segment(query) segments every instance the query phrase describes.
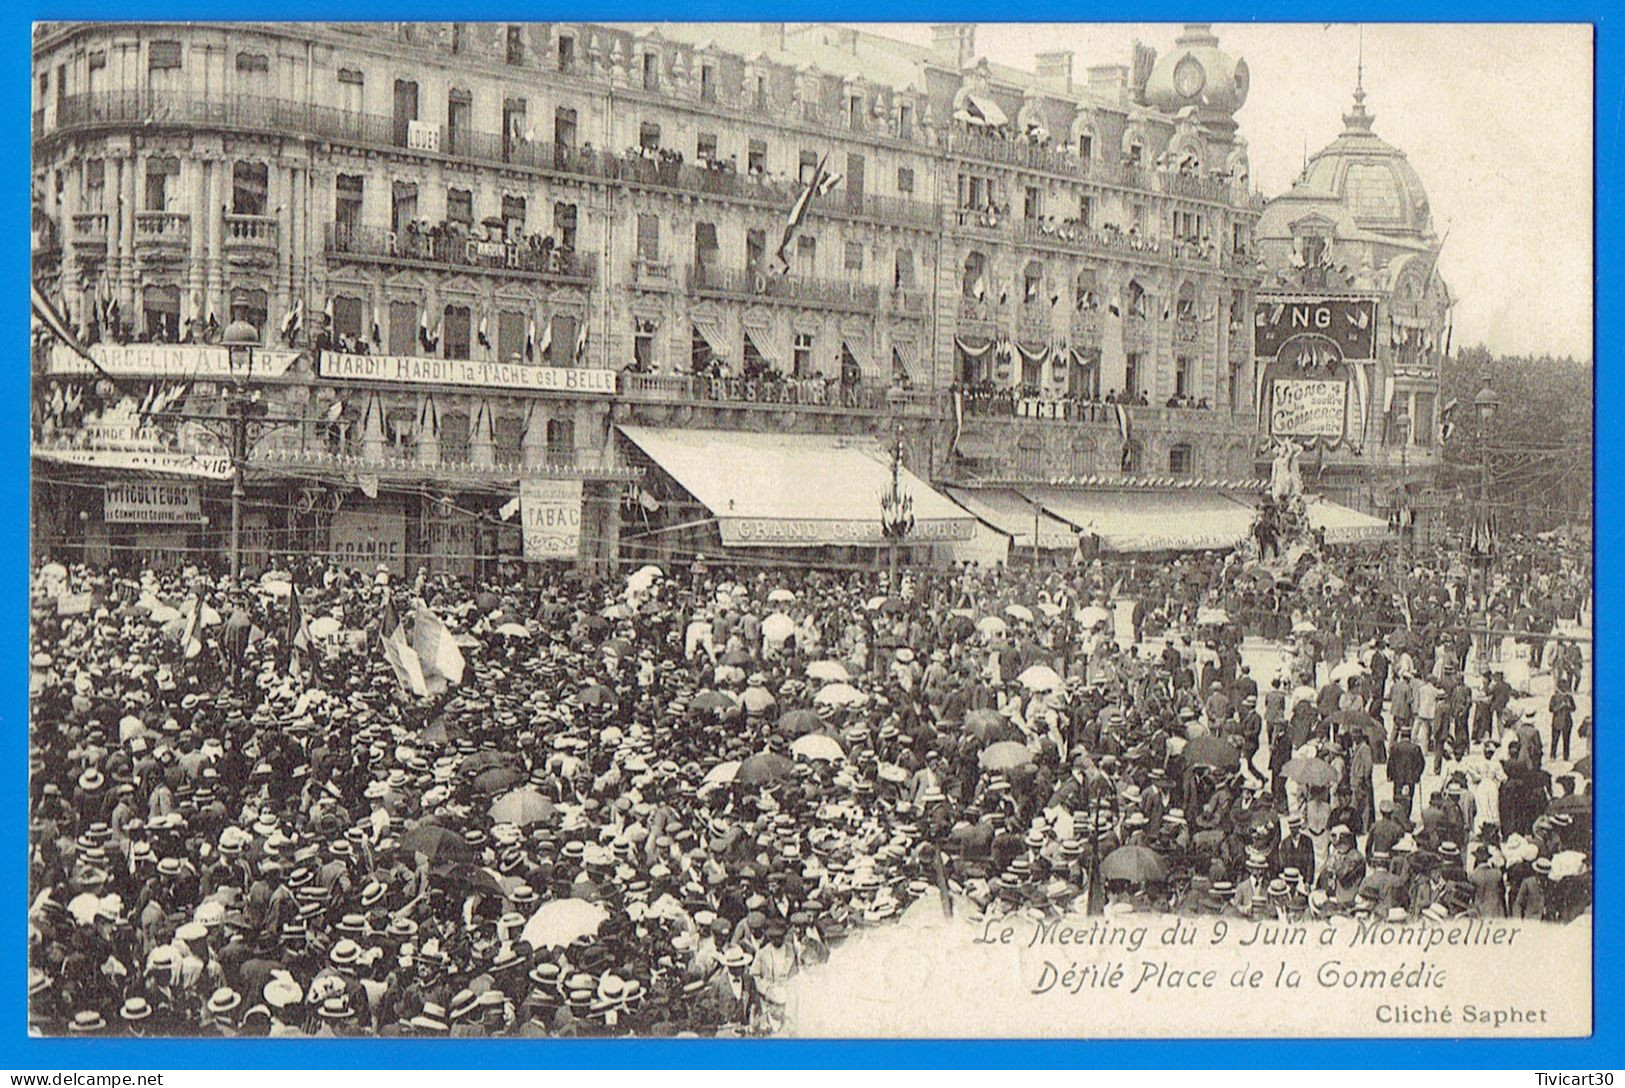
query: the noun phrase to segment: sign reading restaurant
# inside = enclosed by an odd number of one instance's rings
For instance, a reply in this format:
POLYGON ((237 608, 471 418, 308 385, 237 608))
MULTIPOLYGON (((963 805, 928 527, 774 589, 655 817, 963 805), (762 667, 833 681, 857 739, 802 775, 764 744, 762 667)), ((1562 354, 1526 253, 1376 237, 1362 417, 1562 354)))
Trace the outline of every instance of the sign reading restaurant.
POLYGON ((323 351, 318 364, 318 375, 329 379, 439 385, 612 396, 616 391, 617 372, 609 370, 531 366, 520 364, 396 355, 364 355, 323 351))

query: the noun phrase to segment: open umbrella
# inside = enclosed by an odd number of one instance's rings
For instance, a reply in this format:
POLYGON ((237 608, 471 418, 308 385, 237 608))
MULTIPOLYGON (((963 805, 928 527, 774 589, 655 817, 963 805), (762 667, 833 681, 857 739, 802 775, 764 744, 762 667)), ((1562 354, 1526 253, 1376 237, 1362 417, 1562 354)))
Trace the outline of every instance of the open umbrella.
POLYGON ((1214 607, 1206 607, 1198 610, 1196 623, 1202 626, 1225 625, 1231 621, 1226 609, 1214 607))
POLYGON ((652 578, 656 579, 664 577, 662 569, 656 565, 650 564, 646 564, 633 573, 630 577, 647 579, 652 578))
POLYGON ((482 614, 487 614, 501 607, 501 598, 492 591, 482 591, 475 596, 474 602, 477 610, 482 614))
POLYGON ((1287 761, 1282 771, 1288 779, 1309 787, 1329 787, 1337 782, 1337 774, 1330 764, 1316 757, 1302 756, 1287 761))
POLYGON ((1574 762, 1572 769, 1574 773, 1581 775, 1588 778, 1593 777, 1592 766, 1592 758, 1589 753, 1574 762))
POLYGON ((867 599, 865 606, 866 610, 871 611, 875 611, 879 610, 888 598, 884 595, 877 595, 867 599))
POLYGON ((847 669, 841 662, 833 660, 822 660, 810 663, 806 669, 806 675, 810 678, 833 682, 845 683, 850 681, 851 677, 847 669))
POLYGON ((772 590, 768 595, 767 600, 771 603, 787 603, 795 601, 795 594, 790 590, 782 587, 772 590))
POLYGON ((1077 614, 1078 622, 1086 628, 1092 628, 1097 625, 1109 622, 1112 614, 1105 608, 1097 605, 1090 605, 1079 610, 1077 614))
POLYGON ((476 861, 474 852, 461 836, 453 831, 435 824, 423 824, 406 833, 400 840, 400 848, 405 852, 423 854, 432 861, 476 861))
POLYGON ((795 623, 789 616, 782 612, 776 612, 771 614, 763 620, 761 628, 762 635, 769 640, 782 641, 794 633, 795 629, 795 623))
POLYGON ((310 620, 309 631, 313 638, 327 638, 337 634, 341 628, 340 621, 334 617, 323 615, 310 620))
POLYGON ((1163 881, 1167 875, 1167 868, 1161 857, 1149 848, 1135 845, 1125 845, 1114 850, 1101 861, 1100 874, 1104 880, 1119 880, 1137 884, 1163 881))
POLYGON ((493 750, 487 750, 474 753, 466 757, 459 765, 459 769, 465 773, 474 774, 496 767, 507 766, 514 757, 507 753, 493 750))
POLYGON ((509 787, 522 780, 522 774, 510 767, 502 766, 492 768, 481 773, 475 777, 473 784, 476 790, 485 793, 495 793, 509 787))
POLYGON ((1032 611, 1024 605, 1016 604, 1009 604, 1004 610, 1005 614, 1013 618, 1030 623, 1034 621, 1034 615, 1032 611))
POLYGON ((615 638, 605 642, 601 648, 604 653, 624 658, 630 650, 630 642, 623 638, 615 638))
POLYGON ((738 784, 746 786, 755 786, 784 777, 792 772, 793 764, 791 760, 777 753, 761 752, 746 758, 739 765, 734 781, 738 784))
POLYGON ((590 706, 596 706, 615 702, 614 692, 600 684, 591 684, 579 691, 578 696, 583 705, 590 706))
POLYGON ((815 712, 805 709, 795 709, 786 712, 779 718, 778 725, 779 731, 785 735, 795 737, 816 732, 823 728, 823 722, 815 712))
POLYGON ((600 904, 572 896, 547 903, 537 910, 526 923, 521 933, 521 940, 538 949, 564 947, 583 937, 596 935, 599 929, 609 916, 608 911, 600 904))
POLYGON ((736 704, 735 700, 727 693, 708 689, 697 693, 689 703, 690 708, 713 710, 725 710, 733 708, 736 704))
POLYGON ((775 698, 763 687, 749 687, 740 698, 747 714, 759 717, 775 704, 775 698))
POLYGON ((1315 633, 1318 629, 1312 621, 1302 620, 1294 624, 1292 631, 1293 634, 1306 634, 1315 633))
POLYGON ((843 706, 857 706, 867 702, 869 696, 849 684, 841 683, 832 683, 821 689, 814 697, 813 702, 820 705, 843 706))
POLYGON ((990 745, 980 753, 979 763, 985 770, 1007 770, 1032 763, 1032 755, 1024 743, 1016 741, 1000 741, 990 745))
POLYGON ((846 754, 836 739, 825 734, 813 733, 798 737, 791 745, 791 751, 795 756, 811 760, 840 761, 846 754))
POLYGON ((87 926, 92 925, 101 906, 101 898, 94 893, 86 892, 76 896, 68 902, 66 909, 78 925, 87 926))
POLYGON ((719 764, 706 773, 701 784, 701 788, 723 785, 733 782, 741 766, 741 761, 731 760, 719 764))
POLYGON ((508 622, 497 627, 495 633, 500 636, 527 639, 531 637, 531 633, 528 628, 518 623, 508 622))
POLYGON ((975 736, 984 743, 1000 740, 1011 740, 1019 738, 1019 731, 1005 718, 994 710, 984 708, 969 711, 965 716, 962 727, 964 731, 975 736))
POLYGON ((1334 667, 1329 674, 1332 680, 1341 682, 1362 675, 1365 671, 1358 661, 1346 661, 1334 667))
POLYGON ((1232 743, 1220 737, 1209 735, 1196 738, 1188 742, 1183 750, 1183 756, 1186 766, 1205 765, 1228 771, 1234 769, 1240 761, 1240 754, 1232 743))
POLYGON ((497 823, 509 823, 523 827, 531 824, 551 821, 556 813, 556 805, 532 786, 522 786, 504 794, 491 804, 489 811, 492 820, 497 823))
POLYGON ((1050 667, 1043 665, 1033 665, 1022 672, 1017 679, 1025 688, 1031 691, 1050 691, 1061 686, 1062 681, 1059 675, 1050 667))
POLYGON ((983 635, 989 637, 1006 633, 1009 625, 1001 618, 996 616, 988 616, 977 622, 975 626, 977 631, 983 635))

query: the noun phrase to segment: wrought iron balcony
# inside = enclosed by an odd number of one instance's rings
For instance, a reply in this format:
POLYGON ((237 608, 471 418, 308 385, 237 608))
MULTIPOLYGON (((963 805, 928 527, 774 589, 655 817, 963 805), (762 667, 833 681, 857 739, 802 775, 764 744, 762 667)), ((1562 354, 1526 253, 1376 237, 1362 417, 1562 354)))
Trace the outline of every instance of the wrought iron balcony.
POLYGON ((688 289, 695 294, 763 300, 789 305, 872 313, 878 306, 878 288, 867 284, 799 276, 776 276, 752 269, 722 269, 696 264, 688 270, 688 289))
POLYGON ((433 231, 393 231, 382 228, 336 224, 328 224, 326 252, 329 256, 374 262, 478 271, 590 286, 595 277, 596 261, 594 255, 546 249, 526 243, 474 239, 454 228, 433 231))

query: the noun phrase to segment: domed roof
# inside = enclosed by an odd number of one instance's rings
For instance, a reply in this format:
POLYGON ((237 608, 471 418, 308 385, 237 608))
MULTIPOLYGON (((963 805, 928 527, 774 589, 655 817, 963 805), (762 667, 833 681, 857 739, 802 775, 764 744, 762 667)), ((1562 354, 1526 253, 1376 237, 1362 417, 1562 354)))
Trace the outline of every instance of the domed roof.
POLYGON ((1146 103, 1159 110, 1175 112, 1188 106, 1198 106, 1205 120, 1227 116, 1240 109, 1246 100, 1250 84, 1250 73, 1244 59, 1232 57, 1218 47, 1218 38, 1211 32, 1210 24, 1187 24, 1171 52, 1157 59, 1144 90, 1146 103))
POLYGON ((1428 197, 1422 180, 1404 153, 1373 133, 1374 115, 1365 108, 1363 87, 1357 84, 1352 111, 1344 115, 1345 129, 1332 143, 1312 156, 1288 196, 1336 200, 1360 228, 1381 234, 1431 238, 1434 234, 1428 197))

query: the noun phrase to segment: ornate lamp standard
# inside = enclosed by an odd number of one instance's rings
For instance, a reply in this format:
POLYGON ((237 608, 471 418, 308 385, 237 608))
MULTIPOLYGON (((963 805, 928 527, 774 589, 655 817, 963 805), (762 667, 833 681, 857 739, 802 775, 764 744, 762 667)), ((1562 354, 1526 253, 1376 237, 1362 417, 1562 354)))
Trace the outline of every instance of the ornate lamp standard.
POLYGON ((888 545, 889 561, 888 592, 895 592, 897 587, 897 565, 899 548, 915 527, 912 496, 902 491, 901 484, 903 441, 902 424, 899 420, 895 426, 892 447, 890 486, 880 496, 882 534, 888 545))
POLYGON ((244 478, 248 452, 248 418, 252 409, 246 383, 252 376, 253 354, 259 343, 259 333, 250 322, 237 319, 228 325, 222 335, 222 343, 227 349, 231 383, 225 403, 229 431, 228 448, 232 472, 231 509, 229 544, 230 573, 234 581, 240 579, 242 553, 241 548, 242 502, 245 495, 244 478))
POLYGON ((1474 398, 1474 405, 1479 420, 1478 441, 1480 468, 1479 491, 1479 514, 1474 532, 1469 539, 1469 549, 1482 570, 1482 583, 1480 601, 1484 631, 1480 667, 1483 673, 1488 674, 1490 650, 1490 602, 1493 556, 1495 544, 1489 494, 1490 474, 1489 431, 1501 402, 1486 374, 1481 388, 1474 398))

